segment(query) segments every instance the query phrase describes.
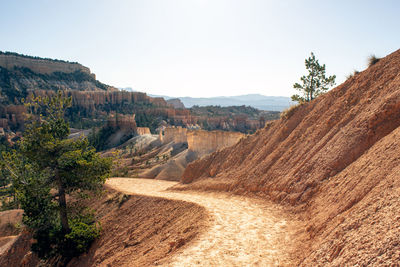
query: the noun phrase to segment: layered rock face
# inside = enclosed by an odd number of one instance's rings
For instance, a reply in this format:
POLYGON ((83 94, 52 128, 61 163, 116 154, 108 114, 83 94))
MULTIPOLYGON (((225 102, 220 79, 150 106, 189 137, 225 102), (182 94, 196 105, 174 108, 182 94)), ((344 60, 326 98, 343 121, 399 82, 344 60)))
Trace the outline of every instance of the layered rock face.
POLYGON ((53 90, 51 91, 64 90, 95 91, 117 91, 116 88, 106 85, 96 80, 95 75, 90 72, 90 69, 78 63, 73 63, 60 60, 49 59, 27 56, 14 53, 4 53, 0 51, 0 103, 5 104, 16 104, 20 103, 21 98, 26 98, 30 91, 39 90, 53 90))
POLYGON ((279 120, 250 136, 241 140, 237 144, 192 163, 186 169, 181 180, 185 183, 193 183, 190 188, 225 190, 237 192, 258 192, 277 202, 290 206, 308 222, 307 230, 310 235, 310 245, 301 247, 305 256, 299 263, 307 266, 324 265, 340 266, 349 265, 366 265, 395 264, 400 261, 400 225, 396 213, 400 207, 400 50, 380 60, 373 66, 349 79, 341 85, 311 102, 298 106, 290 111, 279 120))
POLYGON ((200 115, 192 116, 190 110, 185 108, 179 99, 173 99, 166 101, 162 98, 153 98, 139 92, 121 91, 111 86, 102 83, 96 80, 90 69, 79 64, 58 60, 33 57, 11 53, 0 52, 0 124, 4 128, 11 127, 12 130, 21 130, 23 122, 23 113, 22 100, 34 96, 52 96, 57 91, 63 91, 64 95, 72 97, 73 106, 70 110, 68 119, 73 127, 80 128, 89 128, 100 126, 99 123, 106 121, 109 114, 117 113, 124 114, 136 114, 138 126, 150 127, 153 132, 158 127, 157 123, 165 122, 170 125, 178 125, 182 126, 199 125, 208 130, 222 129, 246 132, 256 130, 264 125, 265 119, 248 118, 242 111, 238 116, 236 112, 226 113, 217 111, 221 108, 212 107, 218 112, 204 116, 200 115))
POLYGON ((262 111, 249 106, 232 106, 228 107, 212 106, 195 106, 189 109, 197 125, 198 123, 203 129, 212 130, 239 131, 245 133, 252 133, 256 130, 264 127, 266 121, 274 120, 279 118, 279 112, 269 111, 262 111))
POLYGON ((156 149, 156 153, 152 152, 148 153, 153 157, 157 156, 156 162, 165 155, 171 156, 167 161, 163 162, 143 171, 142 168, 139 177, 152 178, 158 179, 179 181, 182 174, 189 163, 203 156, 216 151, 227 146, 231 146, 238 142, 238 140, 244 136, 244 134, 236 132, 213 131, 195 130, 179 127, 169 127, 164 129, 164 135, 160 132, 158 143, 160 147, 156 149))
POLYGON ((137 134, 140 135, 144 135, 151 134, 150 129, 147 127, 137 127, 137 134))
POLYGON ((137 127, 135 119, 135 114, 129 115, 124 115, 118 114, 118 115, 110 117, 108 120, 108 126, 112 127, 113 128, 118 128, 123 129, 128 131, 137 132, 137 127))
POLYGON ((187 130, 186 128, 178 127, 167 127, 169 128, 165 128, 164 131, 163 142, 164 144, 172 142, 175 143, 187 143, 187 130))
POLYGON ((264 119, 257 120, 251 119, 244 115, 237 115, 231 118, 227 116, 211 117, 203 116, 194 116, 195 121, 197 124, 201 124, 206 125, 210 128, 215 129, 220 129, 228 131, 228 130, 232 131, 236 130, 237 131, 241 131, 245 132, 249 130, 254 131, 261 128, 266 124, 264 119))
MULTIPOLYGON (((166 108, 165 114, 176 114, 169 111, 170 107, 163 98, 152 98, 146 95, 146 93, 137 92, 115 91, 96 91, 92 92, 67 90, 62 93, 67 97, 72 97, 72 104, 86 109, 95 108, 106 105, 120 105, 129 104, 152 105, 156 107, 161 107, 166 108)), ((35 90, 29 94, 28 98, 36 97, 39 96, 43 97, 48 96, 54 96, 56 92, 45 90, 35 90)))
POLYGON ((12 70, 15 67, 29 68, 31 70, 39 74, 50 74, 55 72, 72 73, 78 71, 89 74, 93 75, 93 78, 95 78, 95 74, 91 74, 90 69, 78 63, 74 63, 57 60, 53 60, 38 58, 28 57, 20 55, 10 54, 0 54, 0 67, 12 70))
POLYGON ((188 150, 196 152, 202 155, 204 155, 235 144, 244 136, 244 134, 237 132, 213 131, 195 130, 187 132, 187 136, 188 150))
POLYGON ((194 130, 189 130, 185 128, 179 127, 169 127, 164 129, 164 134, 162 138, 163 143, 166 144, 172 142, 176 144, 181 143, 187 143, 190 151, 203 155, 213 152, 225 147, 231 146, 237 143, 244 135, 244 134, 237 132, 216 131, 194 130))
MULTIPOLYGON (((109 112, 137 113, 146 114, 146 116, 160 116, 164 118, 170 118, 177 122, 182 124, 191 122, 190 115, 188 110, 175 110, 168 105, 164 99, 160 98, 151 98, 144 93, 136 92, 110 91, 82 91, 68 90, 62 92, 64 96, 72 98, 72 108, 80 112, 75 116, 88 117, 101 115, 106 117, 109 112)), ((23 105, 0 105, 0 118, 3 119, 0 123, 5 128, 9 126, 15 127, 24 123, 24 116, 23 114, 26 110, 23 105)), ((37 97, 50 97, 55 95, 56 91, 46 90, 37 90, 29 92, 27 100, 37 97)))

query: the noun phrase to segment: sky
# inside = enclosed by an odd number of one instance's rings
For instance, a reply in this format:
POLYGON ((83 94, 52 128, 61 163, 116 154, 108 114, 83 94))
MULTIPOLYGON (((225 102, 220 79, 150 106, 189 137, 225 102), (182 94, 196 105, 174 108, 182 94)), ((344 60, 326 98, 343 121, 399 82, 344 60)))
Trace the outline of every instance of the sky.
POLYGON ((115 0, 111 1, 101 0, 29 0, 0 0, 0 50, 78 62, 90 68, 100 82, 121 88, 130 87, 136 90, 158 95, 204 97, 237 95, 258 93, 269 96, 289 96, 296 93, 292 86, 306 72, 304 61, 313 51, 320 62, 326 64, 327 75, 337 75, 337 85, 343 82, 346 76, 355 70, 365 70, 368 58, 372 53, 381 58, 400 48, 400 1, 380 0, 345 0, 314 0, 275 0, 115 0))

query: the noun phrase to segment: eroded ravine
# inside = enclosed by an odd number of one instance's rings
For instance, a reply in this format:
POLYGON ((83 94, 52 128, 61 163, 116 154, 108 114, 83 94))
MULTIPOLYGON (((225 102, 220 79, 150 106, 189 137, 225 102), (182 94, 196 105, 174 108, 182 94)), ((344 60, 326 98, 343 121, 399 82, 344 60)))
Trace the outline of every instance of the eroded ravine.
POLYGON ((196 203, 206 208, 210 215, 210 228, 186 247, 176 252, 166 265, 171 266, 274 266, 291 265, 293 261, 294 242, 297 238, 302 225, 292 220, 276 205, 256 199, 222 193, 186 192, 167 191, 166 189, 176 184, 175 182, 145 179, 123 178, 114 178, 107 181, 108 186, 125 193, 159 197, 176 200, 181 200, 196 203))

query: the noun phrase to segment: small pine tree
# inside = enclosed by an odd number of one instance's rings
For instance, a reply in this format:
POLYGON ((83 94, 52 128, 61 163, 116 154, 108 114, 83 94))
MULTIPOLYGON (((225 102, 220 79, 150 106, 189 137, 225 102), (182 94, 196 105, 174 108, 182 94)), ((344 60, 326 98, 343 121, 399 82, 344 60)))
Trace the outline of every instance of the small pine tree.
POLYGON ((10 175, 17 197, 24 212, 23 222, 31 230, 36 241, 32 246, 32 250, 37 253, 39 257, 44 258, 61 255, 65 261, 85 251, 93 240, 98 236, 99 230, 91 214, 81 214, 76 217, 67 202, 67 194, 100 188, 109 174, 112 162, 110 158, 101 158, 94 148, 90 146, 86 138, 68 139, 69 131, 69 126, 64 117, 64 112, 71 104, 71 98, 65 98, 60 93, 54 98, 37 98, 28 106, 28 110, 34 111, 30 117, 30 123, 26 123, 26 129, 21 140, 18 145, 18 149, 4 154, 4 165, 10 175))
POLYGON ((335 75, 327 77, 325 75, 325 64, 320 65, 313 52, 311 52, 311 56, 305 60, 305 64, 306 68, 309 72, 307 76, 303 76, 300 78, 303 84, 296 83, 292 86, 302 94, 296 94, 292 96, 292 101, 303 102, 308 102, 314 99, 320 95, 326 92, 331 86, 335 85, 335 81, 336 77, 335 75))

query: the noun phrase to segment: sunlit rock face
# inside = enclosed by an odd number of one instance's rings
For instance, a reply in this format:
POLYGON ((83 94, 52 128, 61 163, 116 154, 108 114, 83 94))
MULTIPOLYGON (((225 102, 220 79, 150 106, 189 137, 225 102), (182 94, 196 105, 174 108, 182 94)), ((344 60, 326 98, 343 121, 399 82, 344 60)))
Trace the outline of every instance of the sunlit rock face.
POLYGON ((147 127, 137 127, 137 131, 136 129, 138 135, 142 135, 151 134, 150 129, 147 127))
POLYGON ((163 142, 165 144, 170 142, 177 143, 187 143, 190 151, 199 153, 204 155, 218 150, 225 147, 233 145, 239 141, 244 135, 244 134, 238 132, 216 131, 194 130, 189 130, 185 128, 177 127, 169 127, 164 129, 163 142))
POLYGON ((203 155, 206 154, 211 153, 225 147, 231 146, 237 143, 244 135, 244 134, 237 132, 215 131, 193 130, 187 133, 187 137, 188 147, 190 151, 193 151, 203 155))

